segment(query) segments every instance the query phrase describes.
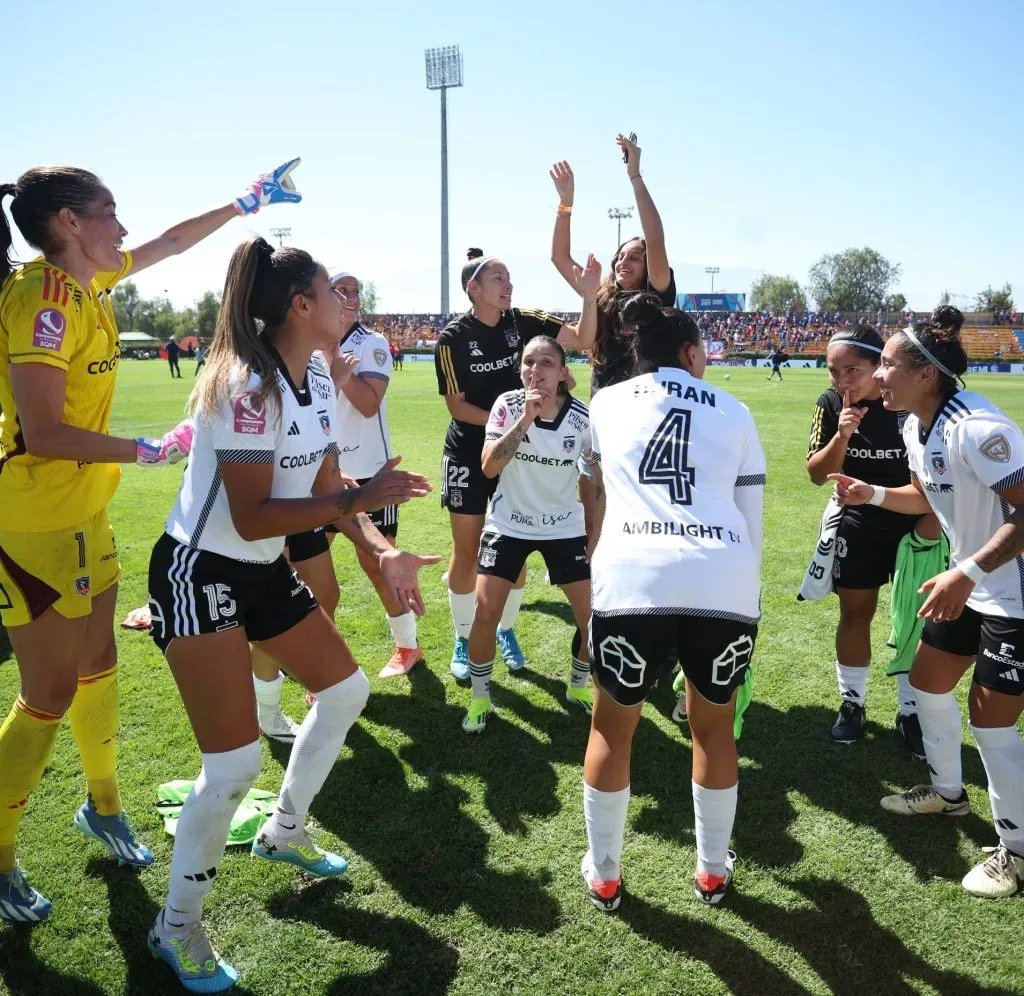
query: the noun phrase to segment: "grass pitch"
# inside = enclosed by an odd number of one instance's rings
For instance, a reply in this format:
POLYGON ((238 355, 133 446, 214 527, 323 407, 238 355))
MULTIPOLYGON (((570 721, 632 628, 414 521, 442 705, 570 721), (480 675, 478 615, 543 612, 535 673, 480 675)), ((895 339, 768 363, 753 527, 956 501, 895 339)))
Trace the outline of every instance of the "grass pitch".
MULTIPOLYGON (((665 682, 648 704, 637 735, 624 869, 627 893, 619 916, 601 916, 582 895, 577 863, 586 846, 580 794, 587 720, 567 711, 561 694, 569 669, 570 614, 560 592, 545 585, 543 564, 533 561, 518 632, 530 666, 514 678, 498 664, 493 693, 498 715, 482 737, 467 738, 458 726, 470 694, 447 675, 451 630, 441 565, 422 574, 428 612, 419 629, 428 660, 407 679, 375 680, 391 649, 383 613, 345 542, 333 550, 343 593, 337 621, 371 680, 374 694, 312 810, 324 843, 349 857, 352 869, 343 882, 317 882, 229 850, 206 910, 210 935, 243 976, 238 992, 259 994, 680 993, 1024 992, 1020 951, 1024 898, 989 903, 964 894, 958 880, 995 839, 982 766, 965 726, 964 773, 974 812, 966 820, 901 820, 880 810, 879 797, 927 778, 894 735, 895 682, 884 677, 887 598, 876 620, 867 738, 851 748, 832 744, 827 735, 838 703, 832 662, 837 603, 797 604, 794 596, 809 558, 826 492, 811 485, 802 470, 812 405, 827 382, 824 370, 785 370, 785 382, 768 384, 762 370, 710 368, 709 380, 751 405, 768 458, 763 617, 755 660, 756 690, 741 742, 740 803, 733 844, 740 857, 735 883, 721 908, 703 908, 691 895, 694 848, 688 731, 669 720, 673 698, 665 682)), ((172 844, 153 807, 155 785, 197 773, 200 757, 167 667, 147 635, 119 630, 122 794, 136 828, 158 856, 154 867, 138 875, 120 868, 70 826, 84 790, 77 755, 65 725, 43 782, 32 797, 19 839, 21 863, 55 906, 50 922, 31 930, 0 926, 0 993, 180 993, 168 970, 148 955, 144 937, 165 895, 172 844)), ((127 469, 111 512, 123 561, 118 618, 145 602, 148 557, 179 486, 180 471, 127 469)), ((437 478, 446 414, 430 364, 409 362, 395 377, 388 395, 393 438, 407 465, 437 478)), ((164 363, 123 363, 112 431, 124 434, 158 433, 179 418, 192 373, 171 382, 164 363)), ((435 496, 401 510, 400 542, 416 552, 448 554, 447 521, 435 496)), ((974 375, 969 384, 1024 420, 1024 386, 1019 378, 974 375)), ((288 749, 265 741, 260 788, 279 788, 288 749)), ((5 713, 17 690, 17 670, 6 647, 0 662, 0 710, 5 713)), ((283 705, 296 717, 304 713, 300 688, 288 682, 283 705)))

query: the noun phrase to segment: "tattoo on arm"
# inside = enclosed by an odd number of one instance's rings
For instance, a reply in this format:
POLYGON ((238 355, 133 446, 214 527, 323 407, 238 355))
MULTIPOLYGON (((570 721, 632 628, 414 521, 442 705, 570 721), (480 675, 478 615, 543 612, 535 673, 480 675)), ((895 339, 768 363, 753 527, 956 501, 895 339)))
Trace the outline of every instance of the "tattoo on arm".
POLYGON ((1006 524, 999 528, 975 559, 981 569, 989 573, 1010 562, 1024 552, 1024 509, 1016 509, 1006 524))
POLYGON ((513 426, 506 435, 497 442, 493 451, 493 457, 503 462, 511 461, 529 429, 525 422, 513 426))
POLYGON ((341 516, 349 516, 352 512, 352 507, 355 503, 359 489, 354 488, 339 492, 336 496, 336 507, 341 516))

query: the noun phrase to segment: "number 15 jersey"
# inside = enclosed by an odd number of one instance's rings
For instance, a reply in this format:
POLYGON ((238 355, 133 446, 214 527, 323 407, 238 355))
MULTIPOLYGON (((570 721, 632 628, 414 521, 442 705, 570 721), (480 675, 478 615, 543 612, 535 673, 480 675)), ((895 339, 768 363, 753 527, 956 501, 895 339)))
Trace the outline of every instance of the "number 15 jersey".
POLYGON ((664 368, 603 389, 591 401, 590 418, 593 447, 601 464, 606 503, 601 535, 592 561, 593 609, 597 615, 683 614, 756 623, 759 617, 763 495, 765 479, 765 459, 750 410, 724 391, 695 378, 680 368, 664 368))

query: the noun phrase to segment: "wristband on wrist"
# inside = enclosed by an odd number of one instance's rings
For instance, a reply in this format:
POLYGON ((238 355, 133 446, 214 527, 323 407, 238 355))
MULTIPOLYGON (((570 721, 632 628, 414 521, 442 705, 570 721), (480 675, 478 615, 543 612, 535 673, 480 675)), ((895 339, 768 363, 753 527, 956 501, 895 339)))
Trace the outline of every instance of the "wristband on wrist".
POLYGON ((886 489, 882 487, 874 486, 872 495, 868 500, 867 504, 875 506, 882 506, 886 495, 886 489))
POLYGON ((571 214, 572 210, 572 205, 566 205, 563 203, 558 204, 557 213, 560 214, 571 214))
POLYGON ((988 573, 981 568, 972 557, 960 562, 956 566, 960 571, 976 584, 978 584, 986 578, 988 573))
POLYGON ((632 175, 628 178, 632 181, 637 179, 642 178, 642 173, 638 173, 633 175, 632 175))

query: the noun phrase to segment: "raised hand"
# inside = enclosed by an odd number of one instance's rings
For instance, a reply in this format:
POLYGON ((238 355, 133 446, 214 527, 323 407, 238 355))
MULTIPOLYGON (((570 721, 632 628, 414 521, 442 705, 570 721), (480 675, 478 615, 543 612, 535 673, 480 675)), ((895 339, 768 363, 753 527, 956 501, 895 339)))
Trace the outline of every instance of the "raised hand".
POLYGON ((525 391, 525 403, 524 414, 527 424, 532 424, 541 412, 544 400, 544 395, 539 391, 531 387, 527 387, 525 391))
POLYGON ((955 620, 961 616, 964 607, 976 584, 958 568, 952 568, 926 581, 919 589, 919 594, 928 594, 918 613, 918 617, 936 622, 946 622, 955 620))
POLYGON ((355 354, 349 353, 344 353, 339 355, 332 367, 331 373, 335 380, 336 386, 339 387, 348 381, 357 369, 359 364, 359 359, 355 354))
POLYGON ((568 207, 572 207, 574 200, 574 175, 567 161, 560 161, 553 165, 549 173, 560 199, 560 203, 568 207))
POLYGON ((849 440, 858 429, 861 422, 868 409, 867 407, 856 407, 852 405, 849 391, 845 391, 843 398, 843 406, 838 423, 838 434, 845 440, 849 440))
POLYGON ((625 162, 628 176, 631 178, 639 174, 641 149, 632 141, 621 133, 616 136, 616 142, 625 158, 625 162))
POLYGON ((298 157, 283 164, 272 172, 262 174, 237 198, 233 202, 236 212, 240 215, 254 214, 264 205, 277 203, 298 203, 303 197, 298 192, 290 175, 302 160, 298 157))
POLYGON ((584 299, 590 301, 596 298, 600 286, 602 269, 600 262, 595 258, 593 254, 589 254, 586 263, 582 268, 573 263, 573 273, 578 291, 584 299))
POLYGON ((389 550, 379 556, 379 564, 381 573, 392 595, 399 603, 404 613, 411 610, 418 616, 424 615, 425 609, 418 583, 418 571, 424 567, 439 563, 442 558, 438 556, 421 556, 398 550, 389 550))

